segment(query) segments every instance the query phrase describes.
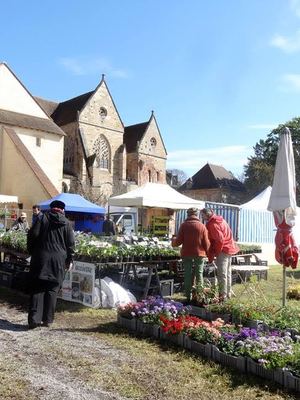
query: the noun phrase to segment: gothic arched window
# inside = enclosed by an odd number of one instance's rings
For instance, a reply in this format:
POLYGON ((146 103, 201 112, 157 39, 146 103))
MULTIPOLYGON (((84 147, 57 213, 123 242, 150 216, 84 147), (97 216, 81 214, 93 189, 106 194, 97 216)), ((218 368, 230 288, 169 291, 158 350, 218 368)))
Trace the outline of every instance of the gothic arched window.
POLYGON ((109 144, 107 140, 104 135, 100 135, 96 140, 93 147, 93 150, 96 155, 95 161, 98 168, 109 170, 110 168, 110 151, 109 144))

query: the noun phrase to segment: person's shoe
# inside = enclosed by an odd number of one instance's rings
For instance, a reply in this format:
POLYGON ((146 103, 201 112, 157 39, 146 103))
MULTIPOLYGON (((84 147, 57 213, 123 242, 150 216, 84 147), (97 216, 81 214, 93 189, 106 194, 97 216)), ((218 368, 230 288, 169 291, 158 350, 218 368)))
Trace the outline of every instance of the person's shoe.
POLYGON ((28 324, 28 329, 30 329, 30 330, 38 328, 38 327, 41 325, 33 322, 28 324))
POLYGON ((52 323, 45 321, 42 322, 42 327, 49 327, 53 324, 52 323))

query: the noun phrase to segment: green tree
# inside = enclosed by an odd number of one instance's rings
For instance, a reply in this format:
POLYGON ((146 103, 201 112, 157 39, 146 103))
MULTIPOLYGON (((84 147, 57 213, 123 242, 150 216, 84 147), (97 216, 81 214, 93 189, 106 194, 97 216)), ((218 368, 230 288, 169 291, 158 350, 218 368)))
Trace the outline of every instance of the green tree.
POLYGON ((258 193, 273 183, 273 178, 276 159, 280 139, 280 135, 286 126, 290 129, 292 138, 295 160, 297 191, 297 200, 300 200, 299 186, 300 180, 300 116, 280 125, 268 134, 266 140, 261 140, 253 147, 254 151, 254 156, 249 157, 247 165, 244 168, 245 179, 244 183, 250 195, 252 196, 258 193))

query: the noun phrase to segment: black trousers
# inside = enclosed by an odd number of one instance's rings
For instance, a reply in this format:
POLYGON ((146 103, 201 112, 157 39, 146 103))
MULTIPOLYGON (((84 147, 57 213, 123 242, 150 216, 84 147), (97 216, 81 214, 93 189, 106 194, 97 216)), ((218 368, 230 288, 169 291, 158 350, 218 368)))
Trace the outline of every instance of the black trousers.
POLYGON ((32 284, 30 292, 29 308, 28 319, 28 324, 41 324, 42 320, 45 323, 53 323, 57 299, 57 295, 59 291, 61 285, 57 282, 48 282, 50 281, 36 279, 32 284))

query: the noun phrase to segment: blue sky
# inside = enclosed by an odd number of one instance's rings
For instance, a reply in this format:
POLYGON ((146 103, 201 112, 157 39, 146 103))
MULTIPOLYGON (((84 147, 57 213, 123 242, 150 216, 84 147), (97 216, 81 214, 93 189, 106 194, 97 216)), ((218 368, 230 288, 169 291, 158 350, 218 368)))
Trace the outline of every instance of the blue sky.
POLYGON ((0 44, 0 60, 7 63, 33 95, 57 101, 65 100, 94 89, 100 81, 102 72, 106 74, 106 79, 123 122, 127 125, 146 121, 154 110, 168 153, 167 168, 183 169, 190 177, 207 162, 223 166, 238 176, 243 172, 243 166, 252 153, 252 148, 259 139, 265 139, 268 133, 279 124, 300 115, 300 0, 120 0, 89 0, 85 2, 76 0, 28 1, 11 0, 1 4, 0 44))

